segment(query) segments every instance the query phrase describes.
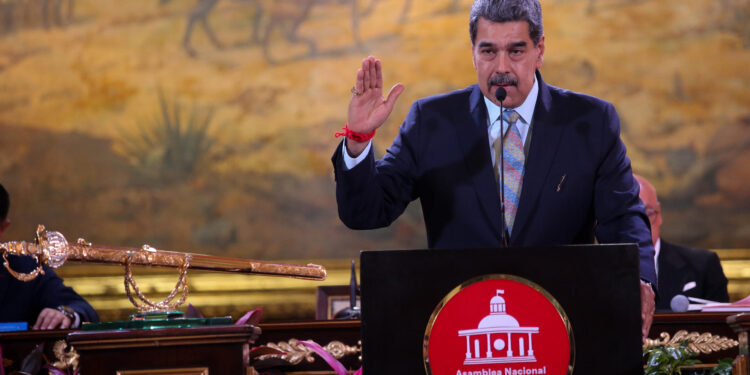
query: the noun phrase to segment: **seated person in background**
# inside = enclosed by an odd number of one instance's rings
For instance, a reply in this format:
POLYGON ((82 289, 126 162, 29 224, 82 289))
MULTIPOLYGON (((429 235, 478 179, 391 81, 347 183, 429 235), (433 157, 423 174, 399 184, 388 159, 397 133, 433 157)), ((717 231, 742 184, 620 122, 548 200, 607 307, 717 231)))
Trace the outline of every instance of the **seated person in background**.
MULTIPOLYGON (((96 322, 100 319, 94 309, 79 295, 71 288, 64 285, 62 279, 50 268, 44 265, 44 275, 39 275, 33 280, 28 282, 20 281, 12 276, 0 259, 0 322, 27 322, 32 329, 59 329, 76 328, 80 326, 81 322, 96 322)), ((7 255, 9 266, 16 272, 29 273, 37 267, 36 261, 31 257, 7 255)), ((9 226, 10 222, 7 218, 10 203, 7 191, 0 184, 0 240, 5 229, 9 226)))
POLYGON ((729 298, 727 288, 728 281, 724 274, 717 254, 707 250, 690 248, 672 244, 660 239, 660 229, 662 222, 660 207, 655 189, 649 182, 639 175, 634 175, 640 186, 640 197, 644 204, 651 223, 652 238, 655 249, 655 259, 659 292, 656 297, 656 311, 671 311, 670 303, 673 297, 680 294, 689 297, 694 297, 719 302, 728 302, 729 298))

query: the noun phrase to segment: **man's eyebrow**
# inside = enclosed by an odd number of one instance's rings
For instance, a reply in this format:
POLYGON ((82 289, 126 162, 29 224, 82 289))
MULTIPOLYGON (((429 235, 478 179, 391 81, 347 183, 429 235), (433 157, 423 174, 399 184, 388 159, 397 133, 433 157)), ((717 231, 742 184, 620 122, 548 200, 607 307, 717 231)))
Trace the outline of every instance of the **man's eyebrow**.
MULTIPOLYGON (((525 47, 527 46, 527 42, 522 40, 520 41, 511 42, 506 45, 506 49, 509 49, 521 47, 525 47)), ((493 42, 487 41, 480 41, 478 44, 478 48, 486 48, 488 47, 493 48, 497 48, 497 44, 493 42)))
POLYGON ((507 47, 508 49, 520 47, 525 47, 527 46, 527 42, 522 40, 523 41, 519 41, 508 43, 507 47))

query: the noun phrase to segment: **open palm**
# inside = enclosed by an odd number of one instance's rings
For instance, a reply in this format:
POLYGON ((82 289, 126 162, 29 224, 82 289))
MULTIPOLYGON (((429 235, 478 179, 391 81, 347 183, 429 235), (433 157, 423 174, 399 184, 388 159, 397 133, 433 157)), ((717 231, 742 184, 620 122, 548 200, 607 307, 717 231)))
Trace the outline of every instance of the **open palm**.
POLYGON ((397 84, 392 87, 387 98, 383 98, 382 82, 383 84, 381 62, 371 56, 363 60, 361 69, 358 70, 356 82, 353 90, 354 94, 351 99, 348 110, 348 126, 350 130, 359 133, 370 133, 380 127, 386 120, 392 111, 396 100, 404 89, 403 85, 397 84))

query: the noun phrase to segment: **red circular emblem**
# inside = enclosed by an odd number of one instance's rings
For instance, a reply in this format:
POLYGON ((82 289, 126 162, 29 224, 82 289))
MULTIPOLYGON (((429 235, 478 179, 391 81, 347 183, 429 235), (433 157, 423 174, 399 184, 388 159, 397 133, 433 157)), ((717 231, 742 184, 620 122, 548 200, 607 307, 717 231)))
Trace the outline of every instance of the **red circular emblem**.
POLYGON ((485 275, 470 280, 452 290, 435 309, 429 321, 426 331, 423 351, 427 373, 433 375, 523 375, 540 374, 563 375, 572 373, 574 363, 573 336, 569 319, 560 305, 548 292, 529 280, 510 275, 485 275))

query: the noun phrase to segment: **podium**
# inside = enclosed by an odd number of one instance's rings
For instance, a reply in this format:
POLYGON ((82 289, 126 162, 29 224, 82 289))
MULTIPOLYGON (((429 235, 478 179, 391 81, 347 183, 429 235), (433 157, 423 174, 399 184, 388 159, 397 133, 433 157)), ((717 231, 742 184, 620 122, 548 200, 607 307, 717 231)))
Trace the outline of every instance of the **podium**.
MULTIPOLYGON (((504 275, 526 280, 540 287, 557 301, 568 318, 572 331, 571 347, 574 374, 642 374, 639 268, 638 247, 633 244, 617 245, 595 245, 494 249, 453 249, 366 251, 361 252, 361 281, 363 368, 365 374, 425 374, 429 369, 425 362, 425 342, 436 337, 427 337, 427 327, 439 306, 445 302, 446 296, 466 281, 490 275, 504 275)), ((486 333, 487 347, 495 339, 495 349, 485 349, 483 340, 467 339, 465 346, 454 349, 457 356, 466 356, 465 365, 458 372, 481 371, 486 367, 471 364, 487 357, 489 361, 521 361, 517 344, 511 359, 499 359, 490 352, 500 348, 510 353, 511 336, 509 332, 499 343, 494 333, 486 333)), ((529 351, 532 340, 543 335, 521 326, 513 331, 527 330, 529 334, 519 349, 529 351)), ((512 314, 512 296, 498 296, 507 300, 508 314, 512 314)), ((457 336, 480 332, 475 329, 455 332, 457 336)), ((487 312, 496 308, 493 296, 493 301, 487 312)), ((540 357, 539 348, 536 353, 527 357, 540 357)), ((515 317, 522 326, 526 320, 515 317)), ((457 370, 453 369, 449 373, 456 374, 457 370)))

